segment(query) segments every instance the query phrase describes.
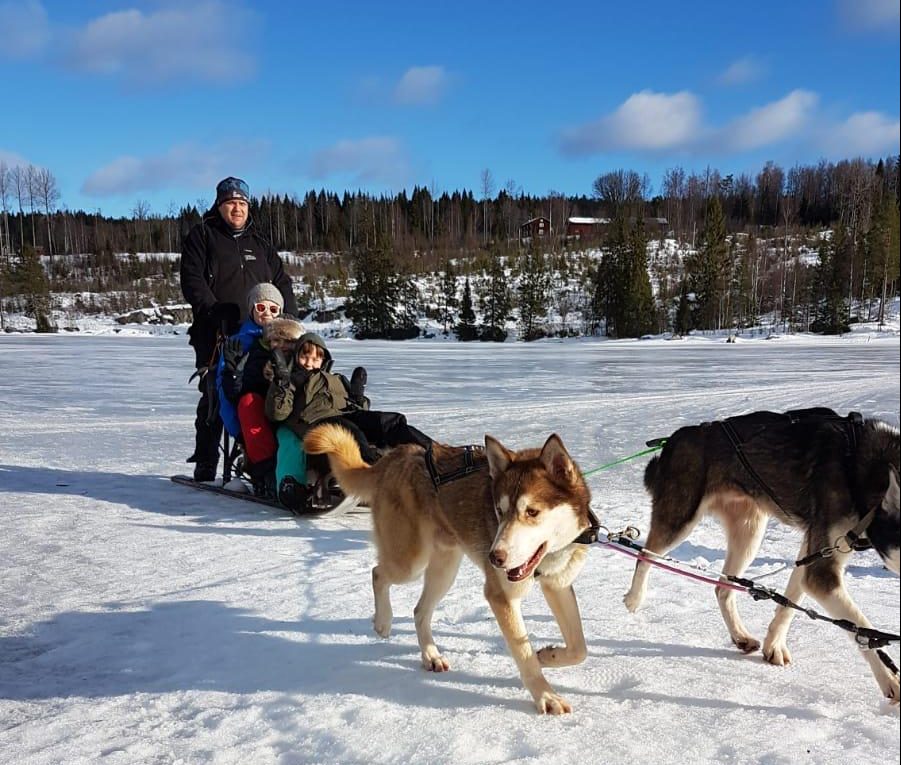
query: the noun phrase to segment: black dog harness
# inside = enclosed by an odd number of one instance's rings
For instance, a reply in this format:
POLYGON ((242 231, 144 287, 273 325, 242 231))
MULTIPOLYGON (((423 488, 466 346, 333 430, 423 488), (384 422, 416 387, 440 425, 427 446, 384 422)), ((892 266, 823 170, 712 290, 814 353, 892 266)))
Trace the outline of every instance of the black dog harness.
MULTIPOLYGON (((845 459, 852 462, 858 446, 858 431, 863 425, 863 416, 858 412, 850 412, 846 418, 826 409, 807 409, 786 412, 784 416, 788 418, 790 424, 807 423, 814 421, 831 422, 841 427, 846 442, 845 459)), ((755 469, 742 448, 743 442, 733 426, 732 421, 737 418, 729 418, 717 422, 731 444, 739 460, 748 474, 780 510, 783 505, 772 489, 755 469)), ((864 535, 875 514, 875 510, 862 507, 856 491, 853 491, 861 518, 857 525, 844 536, 843 540, 847 542, 848 548, 845 552, 865 550, 873 547, 864 535)), ((796 561, 795 565, 800 566, 806 565, 822 557, 827 557, 822 550, 796 561)), ((853 471, 849 471, 849 475, 853 477, 853 471)))
POLYGON ((487 467, 487 462, 480 464, 475 464, 474 455, 481 455, 484 451, 484 447, 473 445, 463 446, 463 456, 464 462, 463 467, 448 473, 440 474, 435 463, 432 443, 425 449, 424 460, 430 477, 436 489, 442 485, 462 478, 487 467))

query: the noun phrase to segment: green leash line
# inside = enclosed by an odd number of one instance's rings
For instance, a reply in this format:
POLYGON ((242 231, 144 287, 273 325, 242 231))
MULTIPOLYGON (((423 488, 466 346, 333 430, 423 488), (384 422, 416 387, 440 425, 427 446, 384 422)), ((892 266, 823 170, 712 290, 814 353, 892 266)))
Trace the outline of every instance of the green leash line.
POLYGON ((603 470, 636 458, 661 450, 663 447, 663 443, 659 443, 650 448, 643 450, 587 471, 583 472, 583 477, 587 477, 593 474, 603 470))

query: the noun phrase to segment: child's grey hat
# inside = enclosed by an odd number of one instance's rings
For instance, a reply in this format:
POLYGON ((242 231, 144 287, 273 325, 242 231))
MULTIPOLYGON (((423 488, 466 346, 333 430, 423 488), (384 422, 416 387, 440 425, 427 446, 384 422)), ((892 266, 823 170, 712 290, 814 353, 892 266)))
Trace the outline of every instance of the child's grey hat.
POLYGON ((266 301, 277 304, 280 309, 284 310, 284 298, 281 292, 275 286, 270 283, 261 283, 256 285, 249 291, 247 299, 248 311, 248 315, 252 315, 255 304, 261 302, 266 301))

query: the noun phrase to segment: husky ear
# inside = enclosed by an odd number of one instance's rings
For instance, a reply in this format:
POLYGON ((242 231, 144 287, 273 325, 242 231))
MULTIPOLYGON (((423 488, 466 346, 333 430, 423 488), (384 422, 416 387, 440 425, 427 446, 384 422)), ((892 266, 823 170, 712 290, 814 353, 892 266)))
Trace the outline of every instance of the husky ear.
POLYGON ((490 474, 493 479, 505 471, 512 461, 512 453, 503 446, 498 440, 487 434, 485 434, 485 442, 486 454, 488 461, 490 474))
POLYGON ((565 448, 561 440, 557 434, 552 434, 547 440, 541 451, 540 460, 554 479, 569 484, 575 483, 577 468, 565 448))
POLYGON ((890 467, 889 472, 889 485, 883 498, 881 507, 891 515, 899 515, 901 512, 901 489, 899 489, 899 481, 898 474, 894 467, 890 467))

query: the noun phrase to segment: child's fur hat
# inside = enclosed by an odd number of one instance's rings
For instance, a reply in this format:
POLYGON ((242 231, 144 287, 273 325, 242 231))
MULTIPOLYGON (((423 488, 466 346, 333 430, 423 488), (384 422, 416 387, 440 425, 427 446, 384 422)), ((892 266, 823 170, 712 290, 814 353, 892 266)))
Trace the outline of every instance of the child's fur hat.
POLYGON ((263 333, 264 339, 271 344, 272 340, 292 343, 296 342, 304 333, 305 329, 303 324, 296 320, 291 318, 276 318, 264 326, 263 333))

